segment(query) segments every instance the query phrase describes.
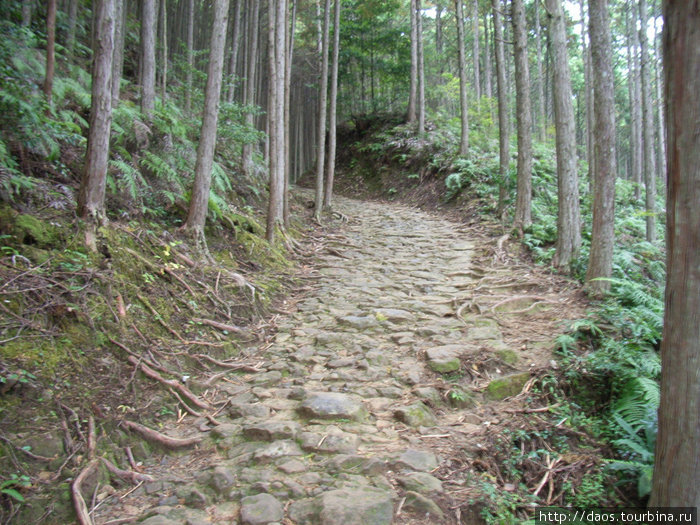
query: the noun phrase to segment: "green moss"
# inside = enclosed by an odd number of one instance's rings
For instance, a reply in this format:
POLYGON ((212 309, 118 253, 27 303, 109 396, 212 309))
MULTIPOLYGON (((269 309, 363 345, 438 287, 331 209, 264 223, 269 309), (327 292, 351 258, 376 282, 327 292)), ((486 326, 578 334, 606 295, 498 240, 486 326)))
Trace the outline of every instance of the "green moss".
POLYGON ((429 367, 434 371, 438 373, 445 374, 452 372, 458 371, 461 365, 460 361, 458 357, 454 357, 449 359, 432 360, 428 362, 429 367))
POLYGON ((42 247, 49 247, 54 246, 59 242, 59 237, 56 228, 46 223, 31 215, 21 214, 15 218, 14 231, 15 235, 20 242, 24 244, 35 244, 42 247))
POLYGON ((505 376, 491 381, 486 389, 486 396, 492 400, 499 400, 516 395, 521 392, 522 389, 531 376, 528 372, 524 372, 505 376))
POLYGON ((496 351, 496 354, 501 361, 506 364, 511 366, 515 365, 518 361, 518 356, 513 350, 509 349, 501 349, 496 351))

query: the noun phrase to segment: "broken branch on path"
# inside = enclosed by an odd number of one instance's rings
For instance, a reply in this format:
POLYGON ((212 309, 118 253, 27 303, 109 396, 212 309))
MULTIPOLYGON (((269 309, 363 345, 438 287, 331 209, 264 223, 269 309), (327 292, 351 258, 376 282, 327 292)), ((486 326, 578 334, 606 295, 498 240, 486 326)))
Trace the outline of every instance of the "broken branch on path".
POLYGON ((243 329, 234 325, 227 324, 212 320, 200 318, 193 318, 192 321, 198 323, 204 324, 215 328, 220 330, 225 331, 242 334, 247 332, 243 329))
POLYGON ((127 420, 122 420, 122 425, 127 429, 135 431, 148 441, 162 446, 169 449, 179 449, 194 446, 202 441, 202 437, 198 436, 190 438, 174 438, 161 433, 147 427, 138 423, 127 420))
POLYGON ((241 370, 247 372, 253 373, 257 373, 262 371, 262 366, 263 362, 253 365, 242 363, 234 363, 221 361, 214 358, 208 355, 204 354, 197 354, 192 357, 200 358, 204 359, 217 366, 231 370, 241 370))
POLYGON ((199 408, 207 410, 212 408, 209 404, 201 400, 186 387, 177 381, 163 378, 160 374, 133 356, 129 356, 128 361, 138 368, 148 377, 156 380, 177 391, 190 401, 193 404, 199 408))

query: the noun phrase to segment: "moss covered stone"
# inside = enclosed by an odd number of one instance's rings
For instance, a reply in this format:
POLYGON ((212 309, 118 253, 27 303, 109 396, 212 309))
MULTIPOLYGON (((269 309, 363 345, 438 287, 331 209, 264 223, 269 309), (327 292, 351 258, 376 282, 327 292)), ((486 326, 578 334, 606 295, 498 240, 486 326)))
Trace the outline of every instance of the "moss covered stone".
POLYGON ((493 380, 486 388, 486 396, 492 400, 499 400, 516 395, 520 392, 530 377, 529 373, 525 372, 523 373, 516 373, 493 380))
POLYGON ((515 365, 518 361, 518 356, 513 350, 509 349, 501 349, 496 351, 496 354, 500 360, 504 363, 508 365, 515 365))
POLYGON ((58 241, 58 235, 54 227, 31 215, 21 214, 15 218, 14 233, 18 240, 24 244, 35 244, 39 246, 46 247, 54 246, 58 241))

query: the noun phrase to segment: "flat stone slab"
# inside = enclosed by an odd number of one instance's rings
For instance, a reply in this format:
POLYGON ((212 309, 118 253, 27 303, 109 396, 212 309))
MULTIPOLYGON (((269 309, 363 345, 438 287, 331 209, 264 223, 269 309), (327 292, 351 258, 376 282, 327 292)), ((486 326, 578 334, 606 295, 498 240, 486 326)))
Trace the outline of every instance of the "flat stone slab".
POLYGON ((245 437, 252 440, 263 441, 272 441, 290 439, 294 439, 301 429, 300 424, 294 421, 265 421, 247 424, 243 426, 242 432, 245 437))
POLYGON ((246 497, 241 500, 240 520, 243 525, 262 525, 281 521, 284 516, 283 506, 276 498, 268 494, 260 494, 246 497))
POLYGON ((331 392, 318 392, 314 393, 310 393, 306 399, 302 402, 298 410, 301 415, 311 418, 330 419, 343 419, 362 420, 365 415, 365 410, 361 402, 354 397, 346 394, 331 392))
POLYGON ((351 454, 356 453, 359 443, 359 438, 356 434, 347 433, 338 429, 325 434, 321 434, 313 432, 302 432, 300 436, 302 450, 309 452, 351 454))
POLYGON ((392 461, 395 468, 406 469, 423 472, 428 472, 437 468, 439 464, 437 456, 430 452, 412 449, 407 449, 392 461))
POLYGON ((427 406, 419 401, 411 405, 395 408, 393 412, 395 418, 409 426, 415 427, 424 426, 433 426, 437 425, 437 420, 435 416, 427 406))
POLYGON ((322 494, 318 498, 320 506, 319 516, 321 525, 391 525, 393 516, 393 502, 389 492, 373 487, 367 486, 350 489, 346 488, 329 491, 322 494))
POLYGON ((359 330, 364 330, 372 327, 377 326, 378 322, 376 318, 370 315, 366 316, 355 316, 352 315, 348 316, 338 317, 338 322, 342 324, 346 325, 359 330))
POLYGON ((441 373, 447 373, 459 370, 461 366, 460 355, 464 353, 465 349, 462 345, 444 345, 430 348, 424 353, 429 367, 436 372, 441 373))
POLYGON ((414 314, 408 311, 400 309, 386 308, 378 308, 374 310, 375 315, 378 320, 386 320, 397 323, 398 322, 402 322, 413 321, 415 318, 414 314))
POLYGON ((486 389, 485 393, 486 397, 492 400, 499 400, 519 394, 529 379, 531 375, 527 372, 508 375, 498 378, 490 382, 486 389))
POLYGON ((304 454, 296 442, 289 440, 280 440, 272 443, 255 451, 253 455, 254 460, 261 463, 271 462, 276 459, 287 456, 300 456, 304 454))
POLYGON ((399 484, 407 490, 413 491, 425 495, 438 494, 444 492, 444 491, 441 481, 433 476, 425 472, 412 472, 397 478, 399 484))

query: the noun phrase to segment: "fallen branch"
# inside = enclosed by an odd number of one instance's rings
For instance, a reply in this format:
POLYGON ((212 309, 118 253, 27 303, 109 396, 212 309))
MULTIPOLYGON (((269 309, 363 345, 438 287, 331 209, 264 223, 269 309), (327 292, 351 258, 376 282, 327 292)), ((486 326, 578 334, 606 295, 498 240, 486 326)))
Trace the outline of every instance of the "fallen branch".
POLYGON ((93 525, 93 521, 81 492, 81 486, 83 482, 93 471, 97 467, 98 461, 97 459, 93 459, 88 464, 79 474, 72 483, 71 488, 71 493, 73 502, 77 517, 77 520, 80 525, 93 525))
POLYGON ((177 381, 163 378, 160 374, 133 356, 129 356, 127 360, 135 366, 140 368, 145 375, 162 383, 177 391, 181 394, 196 406, 206 410, 212 408, 209 404, 201 400, 186 387, 177 381))
POLYGON ((148 441, 162 446, 169 449, 179 449, 193 446, 201 442, 202 438, 199 436, 183 439, 170 437, 138 423, 126 420, 122 420, 122 425, 126 428, 135 431, 148 441))
POLYGON ((201 358, 206 360, 217 366, 231 370, 241 370, 253 373, 257 373, 262 371, 261 367, 263 363, 261 362, 256 365, 252 365, 240 363, 231 363, 218 360, 208 355, 204 354, 197 354, 193 357, 201 358))
POLYGON ((121 479, 134 484, 144 481, 149 482, 155 481, 153 477, 149 475, 121 469, 102 456, 100 459, 109 471, 121 479))

